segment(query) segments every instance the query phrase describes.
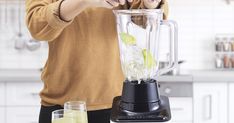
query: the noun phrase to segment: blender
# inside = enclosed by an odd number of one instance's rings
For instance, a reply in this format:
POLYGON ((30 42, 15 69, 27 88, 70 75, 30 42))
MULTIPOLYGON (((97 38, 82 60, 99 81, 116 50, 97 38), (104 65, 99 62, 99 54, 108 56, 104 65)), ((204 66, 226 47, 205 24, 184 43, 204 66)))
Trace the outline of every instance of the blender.
POLYGON ((111 123, 132 123, 136 122, 141 123, 149 122, 156 123, 163 123, 170 122, 171 118, 171 115, 168 97, 159 94, 157 79, 161 74, 166 73, 170 71, 176 67, 178 63, 177 52, 177 34, 178 36, 177 26, 176 22, 172 21, 163 20, 163 14, 162 10, 158 9, 134 9, 130 10, 113 10, 116 17, 117 29, 119 45, 120 57, 121 65, 123 73, 125 77, 125 81, 123 82, 123 86, 122 95, 114 98, 110 117, 111 123), (159 65, 160 39, 159 41, 161 27, 165 25, 168 27, 168 35, 170 40, 169 47, 169 64, 165 68, 159 69, 159 65))

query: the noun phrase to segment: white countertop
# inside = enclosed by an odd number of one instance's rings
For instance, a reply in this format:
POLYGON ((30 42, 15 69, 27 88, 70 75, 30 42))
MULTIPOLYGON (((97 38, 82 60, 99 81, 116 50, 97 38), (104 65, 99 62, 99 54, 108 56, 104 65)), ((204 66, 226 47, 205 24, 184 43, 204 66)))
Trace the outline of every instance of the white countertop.
POLYGON ((234 71, 222 70, 214 70, 210 69, 212 70, 199 70, 191 71, 191 75, 193 76, 193 81, 196 82, 234 82, 234 71))
POLYGON ((188 74, 189 75, 164 75, 159 77, 158 81, 163 82, 193 82, 193 76, 188 74))
MULTIPOLYGON (((191 70, 189 74, 175 75, 166 75, 159 77, 158 81, 159 80, 161 82, 234 82, 234 71, 230 71, 212 70, 191 70)), ((38 69, 0 69, 0 82, 40 82, 41 80, 41 71, 38 69)))

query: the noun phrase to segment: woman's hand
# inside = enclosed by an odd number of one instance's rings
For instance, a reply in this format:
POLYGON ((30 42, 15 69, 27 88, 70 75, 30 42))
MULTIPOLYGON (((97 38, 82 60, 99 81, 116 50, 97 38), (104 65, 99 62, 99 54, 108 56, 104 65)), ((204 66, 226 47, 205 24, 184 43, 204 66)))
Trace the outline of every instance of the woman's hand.
POLYGON ((143 0, 145 7, 149 9, 154 9, 160 4, 161 0, 143 0))
POLYGON ((127 2, 131 2, 134 0, 89 0, 89 2, 88 2, 91 7, 103 7, 111 9, 112 8, 119 6, 119 5, 123 5, 127 2))

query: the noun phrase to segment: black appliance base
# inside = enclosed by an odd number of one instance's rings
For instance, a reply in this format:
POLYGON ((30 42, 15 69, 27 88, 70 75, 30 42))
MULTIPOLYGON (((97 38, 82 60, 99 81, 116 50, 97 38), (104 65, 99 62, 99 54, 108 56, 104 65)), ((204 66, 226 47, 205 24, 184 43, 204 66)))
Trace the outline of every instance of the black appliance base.
POLYGON ((160 96, 160 100, 158 109, 153 111, 147 112, 132 112, 125 110, 121 109, 120 106, 121 97, 120 96, 116 97, 115 97, 113 102, 111 114, 110 120, 111 118, 111 122, 117 123, 121 122, 122 123, 130 122, 128 123, 139 122, 157 122, 155 123, 167 122, 171 120, 171 114, 170 110, 169 101, 168 97, 164 96, 160 96))

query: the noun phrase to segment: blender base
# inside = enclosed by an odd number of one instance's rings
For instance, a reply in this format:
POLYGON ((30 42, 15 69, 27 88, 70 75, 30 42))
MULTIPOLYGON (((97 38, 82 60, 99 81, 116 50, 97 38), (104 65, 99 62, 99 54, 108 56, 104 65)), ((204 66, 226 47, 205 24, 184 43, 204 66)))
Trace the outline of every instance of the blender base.
POLYGON ((115 97, 113 102, 111 114, 111 123, 169 123, 171 119, 171 115, 170 110, 169 101, 168 97, 164 96, 160 96, 160 100, 158 109, 150 112, 131 112, 124 110, 120 108, 121 97, 119 96, 117 97, 115 97))
MULTIPOLYGON (((171 121, 167 121, 165 122, 120 122, 123 123, 171 123, 171 121)), ((119 123, 117 122, 109 121, 111 122, 109 123, 119 123)))

